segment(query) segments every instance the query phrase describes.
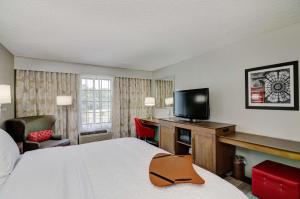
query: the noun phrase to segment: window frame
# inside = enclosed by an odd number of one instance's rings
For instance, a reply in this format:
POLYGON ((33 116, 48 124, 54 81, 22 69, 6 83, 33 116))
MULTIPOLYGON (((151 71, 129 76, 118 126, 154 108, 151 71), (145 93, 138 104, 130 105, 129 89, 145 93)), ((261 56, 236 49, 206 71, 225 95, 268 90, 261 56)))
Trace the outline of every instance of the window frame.
POLYGON ((80 90, 79 97, 79 126, 80 132, 88 132, 99 131, 104 129, 106 130, 110 130, 112 126, 112 111, 113 89, 113 77, 109 76, 84 75, 80 76, 79 86, 80 90), (102 122, 101 112, 101 108, 100 108, 99 112, 100 116, 99 119, 99 123, 96 123, 97 118, 96 117, 96 103, 98 102, 100 106, 101 107, 103 102, 107 102, 109 106, 109 118, 108 122, 102 122), (84 101, 88 104, 90 102, 94 103, 93 104, 93 123, 89 123, 88 120, 88 113, 89 113, 88 109, 84 111, 82 105, 84 101), (101 92, 104 91, 109 91, 110 93, 110 99, 107 101, 102 101, 102 96, 100 100, 96 100, 95 92, 97 91, 101 92), (95 80, 107 80, 110 82, 109 89, 107 90, 102 90, 100 82, 99 83, 99 90, 95 90, 95 80), (88 79, 93 80, 93 89, 83 89, 82 87, 83 83, 82 80, 86 80, 88 79), (82 99, 82 92, 86 91, 84 92, 92 91, 93 95, 93 101, 85 100, 82 99), (83 124, 83 114, 86 114, 86 124, 83 124), (108 125, 103 125, 106 124, 108 125), (98 125, 99 127, 96 126, 98 125), (105 127, 108 126, 110 127, 105 127))

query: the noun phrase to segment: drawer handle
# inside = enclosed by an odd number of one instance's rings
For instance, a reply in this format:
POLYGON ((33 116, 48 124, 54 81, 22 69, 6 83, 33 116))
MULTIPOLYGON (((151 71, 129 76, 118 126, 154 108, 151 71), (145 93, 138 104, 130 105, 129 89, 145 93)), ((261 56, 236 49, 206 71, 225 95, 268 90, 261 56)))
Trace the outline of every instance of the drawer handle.
POLYGON ((280 184, 279 191, 281 191, 282 193, 283 189, 283 184, 280 184))

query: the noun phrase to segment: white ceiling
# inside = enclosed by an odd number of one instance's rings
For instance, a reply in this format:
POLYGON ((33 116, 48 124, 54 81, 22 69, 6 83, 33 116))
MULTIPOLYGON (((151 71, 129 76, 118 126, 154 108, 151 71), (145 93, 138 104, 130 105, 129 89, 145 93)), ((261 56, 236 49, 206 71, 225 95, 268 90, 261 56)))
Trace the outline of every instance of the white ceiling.
POLYGON ((300 22, 300 0, 294 0, 0 0, 0 42, 16 56, 20 56, 69 62, 137 69, 152 71, 181 61, 230 43, 300 22))

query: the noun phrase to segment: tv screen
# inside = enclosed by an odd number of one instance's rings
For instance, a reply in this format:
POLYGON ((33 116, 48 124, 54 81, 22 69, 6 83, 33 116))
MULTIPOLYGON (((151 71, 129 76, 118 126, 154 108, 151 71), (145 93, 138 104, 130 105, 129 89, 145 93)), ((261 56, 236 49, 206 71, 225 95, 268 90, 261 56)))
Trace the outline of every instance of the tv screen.
POLYGON ((174 99, 174 114, 176 117, 180 117, 184 118, 193 119, 205 120, 209 119, 210 110, 209 107, 209 89, 207 88, 202 88, 204 89, 185 90, 179 91, 175 91, 173 95, 174 99))

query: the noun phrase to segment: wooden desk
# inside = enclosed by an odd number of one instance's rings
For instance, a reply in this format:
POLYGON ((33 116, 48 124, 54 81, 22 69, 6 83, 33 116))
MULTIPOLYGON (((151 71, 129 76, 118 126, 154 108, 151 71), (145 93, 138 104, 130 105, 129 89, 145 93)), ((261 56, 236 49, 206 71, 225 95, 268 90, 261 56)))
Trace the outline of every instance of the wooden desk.
POLYGON ((152 118, 144 118, 140 120, 143 121, 141 122, 147 125, 159 127, 160 124, 159 119, 154 118, 150 119, 152 118))
POLYGON ((263 136, 253 134, 249 134, 240 132, 236 132, 235 134, 231 134, 218 136, 218 141, 222 143, 228 144, 256 151, 270 154, 278 156, 295 160, 300 160, 300 142, 292 141, 281 139, 263 136))

